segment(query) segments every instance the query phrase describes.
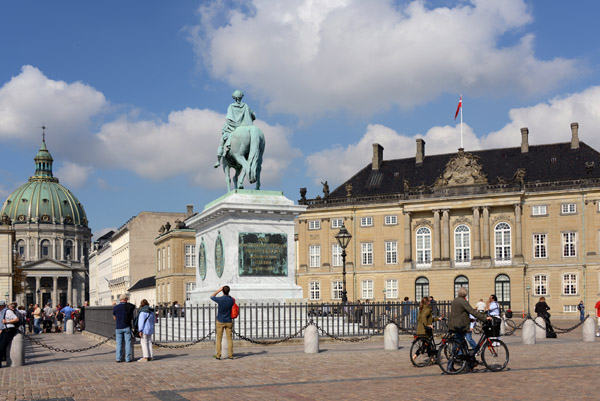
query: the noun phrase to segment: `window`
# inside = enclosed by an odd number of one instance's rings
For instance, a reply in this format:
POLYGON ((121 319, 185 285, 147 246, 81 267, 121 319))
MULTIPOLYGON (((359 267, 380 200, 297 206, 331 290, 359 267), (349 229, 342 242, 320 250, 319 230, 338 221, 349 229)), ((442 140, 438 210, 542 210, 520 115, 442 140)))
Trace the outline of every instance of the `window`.
POLYGON ((168 246, 167 247, 167 268, 170 269, 171 267, 171 249, 170 245, 168 246))
POLYGON ((321 296, 320 291, 320 282, 310 282, 309 287, 310 291, 310 300, 320 300, 321 296))
POLYGON ((161 252, 162 258, 162 265, 163 269, 166 269, 166 251, 164 247, 163 247, 161 252))
POLYGON ((495 228, 495 257, 496 263, 501 262, 510 262, 511 258, 511 230, 509 224, 502 222, 497 224, 495 228))
POLYGON ((386 299, 394 299, 398 298, 398 280, 394 279, 390 279, 385 281, 385 289, 386 299))
POLYGON ((574 232, 564 232, 563 234, 562 232, 563 242, 563 257, 575 257, 576 255, 576 233, 574 232))
POLYGON ((161 251, 159 248, 157 251, 157 270, 160 271, 161 271, 161 251))
POLYGON ((372 299, 373 297, 373 281, 371 280, 363 280, 362 283, 362 298, 365 299, 372 299))
POLYGON ((167 283, 167 298, 166 300, 167 302, 171 302, 172 298, 171 300, 171 284, 169 283, 167 283))
POLYGON ((196 266, 196 258, 195 245, 187 244, 189 245, 185 245, 185 267, 191 267, 195 268, 196 266))
POLYGON ((337 300, 341 300, 342 298, 343 286, 343 282, 341 281, 337 281, 337 280, 332 282, 332 299, 337 300))
POLYGON ((532 215, 535 216, 540 216, 547 215, 547 209, 546 205, 534 205, 536 206, 532 206, 532 215))
POLYGON ((334 228, 341 228, 344 224, 344 220, 342 219, 332 219, 331 222, 331 227, 334 228))
POLYGON ((185 289, 186 293, 186 301, 191 301, 191 295, 192 291, 194 291, 196 287, 196 283, 194 282, 187 282, 186 285, 185 289))
POLYGON ((464 225, 458 225, 455 230, 455 239, 454 243, 455 247, 455 261, 457 265, 468 265, 470 262, 470 230, 468 226, 464 225))
POLYGON ((64 250, 64 259, 66 260, 70 260, 72 259, 73 249, 73 242, 69 240, 67 241, 65 241, 64 250))
POLYGON ((43 240, 41 243, 40 256, 41 258, 50 257, 50 242, 47 240, 43 240))
POLYGON ((333 244, 332 247, 332 266, 342 266, 343 262, 342 257, 342 249, 340 245, 338 244, 333 244))
POLYGON ((534 258, 546 258, 547 256, 547 234, 534 234, 533 236, 534 250, 534 258))
POLYGON ((545 275, 534 275, 534 295, 537 296, 543 296, 547 295, 547 291, 548 285, 547 276, 545 275))
POLYGON ((309 248, 309 263, 310 267, 319 267, 321 266, 320 255, 320 246, 318 245, 311 245, 309 248))
POLYGON ((566 204, 561 204, 561 214, 572 214, 576 213, 576 204, 574 203, 564 203, 566 204))
POLYGON ((311 230, 318 230, 321 228, 320 221, 321 220, 311 220, 310 222, 309 220, 309 225, 308 229, 311 230))
POLYGON ((397 223, 397 216, 395 215, 388 215, 390 216, 385 216, 384 220, 384 224, 387 225, 396 225, 397 223))
POLYGON ((361 259, 362 265, 372 265, 373 263, 373 243, 361 243, 361 259))
POLYGON ((422 227, 417 230, 416 235, 416 262, 418 266, 426 266, 431 264, 431 233, 430 228, 422 227))
POLYGON ((461 276, 456 277, 454 281, 454 298, 458 297, 458 292, 460 288, 465 288, 467 291, 467 299, 468 297, 469 291, 468 293, 469 287, 469 281, 467 277, 463 275, 459 275, 461 276))
POLYGON ((575 274, 570 273, 568 274, 564 274, 563 277, 563 295, 577 295, 577 275, 575 274))
POLYGON ((25 243, 23 240, 19 240, 17 244, 17 249, 19 257, 22 259, 25 257, 25 243))
POLYGON ((564 305, 563 310, 563 312, 568 313, 575 312, 579 311, 577 309, 577 305, 564 305))
POLYGON ((386 241, 385 244, 386 260, 386 264, 396 264, 398 263, 397 258, 397 242, 395 241, 386 241))
POLYGON ((421 301, 420 300, 424 297, 429 296, 429 280, 425 277, 418 277, 415 282, 415 300, 421 301))
POLYGON ((496 277, 495 282, 495 294, 498 298, 498 302, 502 308, 506 309, 510 309, 510 279, 506 274, 501 274, 496 277))
POLYGON ((372 226, 373 224, 373 218, 371 217, 362 217, 360 220, 361 227, 365 227, 372 226))

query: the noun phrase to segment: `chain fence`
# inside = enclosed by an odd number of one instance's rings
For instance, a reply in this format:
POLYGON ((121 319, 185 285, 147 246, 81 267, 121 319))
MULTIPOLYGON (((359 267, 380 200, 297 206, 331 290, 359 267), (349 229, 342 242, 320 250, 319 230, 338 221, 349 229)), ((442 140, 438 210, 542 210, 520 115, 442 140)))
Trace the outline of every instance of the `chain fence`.
POLYGON ((109 337, 102 341, 94 345, 83 348, 77 349, 64 349, 56 347, 51 346, 43 343, 33 338, 29 335, 22 333, 21 334, 31 342, 38 345, 51 351, 57 352, 70 353, 84 352, 89 350, 94 349, 102 345, 115 338, 115 336, 109 337))

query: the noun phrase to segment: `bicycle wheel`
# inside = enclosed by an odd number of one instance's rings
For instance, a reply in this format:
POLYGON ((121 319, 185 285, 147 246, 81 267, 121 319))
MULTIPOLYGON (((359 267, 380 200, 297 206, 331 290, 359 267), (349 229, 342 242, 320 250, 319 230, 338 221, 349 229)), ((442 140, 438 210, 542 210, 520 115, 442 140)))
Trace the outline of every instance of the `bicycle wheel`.
POLYGON ((488 339, 486 343, 484 344, 482 352, 482 360, 487 369, 494 372, 500 371, 504 369, 507 365, 509 360, 509 352, 507 347, 505 343, 498 339, 488 339))
POLYGON ((455 340, 449 340, 444 344, 442 345, 438 352, 438 363, 442 371, 447 374, 457 374, 462 372, 467 365, 467 356, 464 346, 455 340))
POLYGON ((516 324, 510 319, 506 319, 505 322, 505 331, 504 335, 509 336, 507 335, 512 335, 517 328, 516 324))
POLYGON ((424 367, 432 363, 432 356, 429 355, 429 349, 430 345, 428 340, 424 338, 418 338, 414 340, 410 349, 410 358, 413 365, 417 367, 424 367))

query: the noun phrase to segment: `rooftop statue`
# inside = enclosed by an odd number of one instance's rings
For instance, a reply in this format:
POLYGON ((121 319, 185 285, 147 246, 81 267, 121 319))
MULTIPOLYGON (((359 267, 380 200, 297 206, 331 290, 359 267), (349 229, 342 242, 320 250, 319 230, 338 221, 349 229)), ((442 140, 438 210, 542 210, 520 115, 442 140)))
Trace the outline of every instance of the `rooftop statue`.
POLYGON ((225 122, 223 126, 221 140, 217 152, 217 163, 213 166, 217 168, 222 164, 225 173, 228 191, 232 190, 231 183, 230 168, 234 168, 233 187, 239 189, 243 189, 243 182, 247 174, 249 183, 256 183, 256 190, 260 189, 260 175, 265 144, 264 135, 260 129, 253 125, 255 114, 248 105, 242 102, 243 94, 242 90, 235 90, 232 95, 235 102, 229 105, 225 122))

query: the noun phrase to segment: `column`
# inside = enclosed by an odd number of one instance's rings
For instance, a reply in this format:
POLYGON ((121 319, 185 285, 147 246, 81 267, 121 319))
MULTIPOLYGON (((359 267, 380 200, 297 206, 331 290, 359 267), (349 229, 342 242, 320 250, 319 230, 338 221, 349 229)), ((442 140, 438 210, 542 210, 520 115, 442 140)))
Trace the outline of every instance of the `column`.
POLYGON ((53 277, 52 297, 52 306, 55 307, 58 303, 58 277, 56 276, 53 277))
POLYGON ((405 262, 411 262, 413 258, 412 257, 412 249, 411 240, 412 236, 411 227, 411 213, 404 211, 404 245, 405 247, 404 252, 405 258, 405 262))
POLYGON ((522 257, 522 234, 521 211, 521 204, 514 204, 515 214, 516 231, 515 246, 515 252, 514 257, 522 257))
POLYGON ((67 303, 71 304, 72 302, 72 277, 70 276, 68 277, 67 278, 68 282, 67 289, 67 303))
POLYGON ((37 301, 36 303, 41 306, 43 306, 42 303, 41 293, 42 292, 38 293, 38 290, 40 290, 40 279, 42 279, 38 276, 36 276, 35 279, 35 284, 34 293, 37 301))
POLYGON ((73 261, 79 261, 78 254, 79 245, 79 241, 77 237, 76 236, 73 242, 73 246, 72 253, 73 253, 71 259, 73 261))
POLYGON ((490 258, 490 238, 489 233, 490 235, 489 218, 489 207, 487 206, 482 207, 483 213, 483 232, 482 239, 483 237, 482 250, 482 257, 488 259, 490 258))
POLYGON ((473 249, 472 251, 473 259, 480 259, 481 255, 480 238, 480 222, 479 207, 473 207, 473 236, 472 234, 473 242, 473 249))
POLYGON ((449 209, 443 209, 442 212, 442 260, 450 260, 450 238, 449 215, 449 209))
POLYGON ((52 259, 59 260, 60 260, 57 256, 57 243, 56 238, 52 238, 51 241, 51 252, 50 254, 52 259))
POLYGON ((65 240, 63 236, 61 239, 60 237, 60 256, 59 260, 65 260, 65 249, 64 244, 65 246, 65 240))
POLYGON ((434 215, 433 236, 433 261, 440 261, 440 245, 441 247, 440 238, 440 211, 441 210, 437 209, 433 211, 434 215))

